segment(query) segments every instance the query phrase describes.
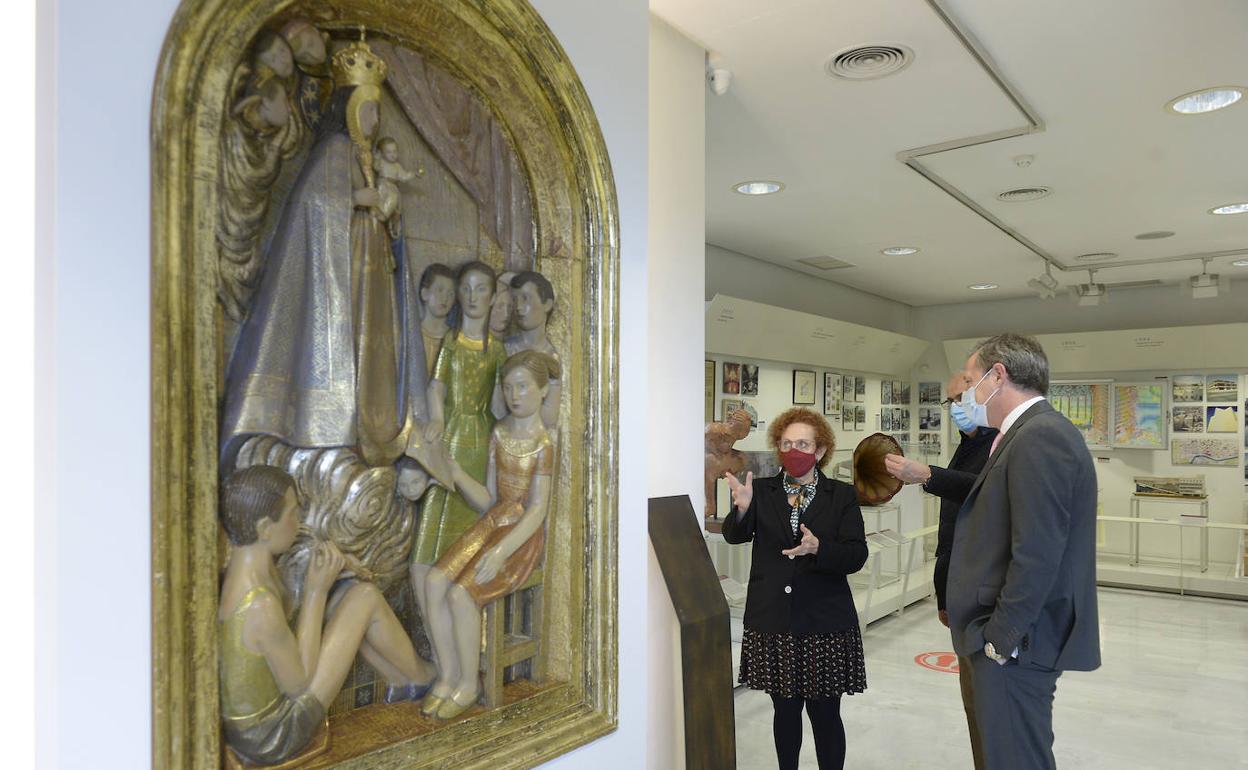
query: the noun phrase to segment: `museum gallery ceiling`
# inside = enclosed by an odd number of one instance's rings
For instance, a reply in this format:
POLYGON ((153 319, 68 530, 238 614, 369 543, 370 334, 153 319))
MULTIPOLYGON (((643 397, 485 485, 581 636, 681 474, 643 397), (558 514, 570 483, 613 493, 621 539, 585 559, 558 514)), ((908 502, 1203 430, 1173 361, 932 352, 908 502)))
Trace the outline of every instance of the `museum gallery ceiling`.
POLYGON ((1087 266, 1103 265, 1096 282, 1184 281, 1201 270, 1200 259, 1155 263, 1182 255, 1215 254, 1208 272, 1248 276, 1248 268, 1230 264, 1248 256, 1248 214, 1213 216, 1210 208, 1248 200, 1243 181, 1248 165, 1248 100, 1204 115, 1177 115, 1166 107, 1176 97, 1211 86, 1248 86, 1248 5, 1230 0, 1192 4, 1129 0, 1002 3, 989 0, 876 0, 781 2, 762 7, 748 0, 653 0, 652 11, 707 48, 714 64, 733 73, 727 94, 707 93, 707 242, 914 306, 1032 295, 1026 281, 1043 274, 1043 258, 898 159, 904 151, 980 136, 974 146, 922 155, 920 163, 981 210, 1061 265, 1081 268, 1078 272, 1053 271, 1061 288, 1088 281, 1087 266), (879 79, 852 80, 830 76, 824 66, 840 51, 873 43, 900 46, 914 55, 903 69, 879 79), (786 186, 778 195, 746 196, 732 189, 745 180, 778 180, 786 186), (998 201, 1002 191, 1046 186, 1051 193, 1035 201, 998 201), (964 42, 977 39, 987 60, 1019 99, 1014 102, 964 42), (853 266, 824 271, 797 261, 829 256, 853 266), (919 248, 916 254, 886 257, 880 251, 897 245, 919 248), (972 292, 973 283, 997 283, 997 290, 972 292), (1172 231, 1170 238, 1138 239, 1156 231, 1172 231), (1107 260, 1077 258, 1094 253, 1116 254, 1107 260), (1001 133, 1018 135, 984 143, 984 137, 1001 133))

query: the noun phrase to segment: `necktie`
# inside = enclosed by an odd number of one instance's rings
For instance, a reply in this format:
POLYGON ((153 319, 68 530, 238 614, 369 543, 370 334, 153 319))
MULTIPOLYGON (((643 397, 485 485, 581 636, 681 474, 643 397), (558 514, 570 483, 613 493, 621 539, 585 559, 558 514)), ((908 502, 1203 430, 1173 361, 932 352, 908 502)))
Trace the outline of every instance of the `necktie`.
POLYGON ((999 432, 992 443, 990 448, 989 457, 993 454, 1001 441, 1004 434, 999 432))

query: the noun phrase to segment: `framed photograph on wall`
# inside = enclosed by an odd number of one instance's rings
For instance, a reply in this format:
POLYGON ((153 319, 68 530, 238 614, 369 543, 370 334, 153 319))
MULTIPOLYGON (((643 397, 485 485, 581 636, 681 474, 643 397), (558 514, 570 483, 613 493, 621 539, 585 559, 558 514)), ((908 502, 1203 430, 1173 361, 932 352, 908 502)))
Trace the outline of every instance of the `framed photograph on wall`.
POLYGON ((736 411, 744 408, 744 402, 740 399, 730 399, 726 398, 721 400, 721 421, 727 421, 731 414, 736 411))
POLYGON ((938 404, 941 400, 941 383, 937 382, 919 382, 919 396, 920 404, 938 404))
POLYGON ((888 405, 893 403, 893 382, 888 380, 882 380, 880 384, 880 401, 882 405, 888 405))
POLYGON ((793 370, 792 403, 796 405, 815 405, 816 372, 807 370, 793 370))
POLYGON ((755 407, 748 401, 741 401, 741 409, 742 409, 749 414, 751 422, 751 429, 756 429, 759 424, 758 413, 755 407))
POLYGON ((862 376, 855 376, 855 385, 854 398, 855 402, 860 403, 865 402, 866 381, 866 377, 862 376))
POLYGON ((841 409, 842 377, 839 373, 824 372, 824 399, 823 414, 828 415, 834 415, 839 417, 841 409))
POLYGON ((862 405, 858 405, 854 407, 855 417, 855 430, 862 431, 866 429, 866 408, 862 405))
POLYGON ((843 386, 842 391, 844 403, 852 403, 854 400, 855 384, 855 377, 852 375, 843 375, 843 386))
POLYGON ((757 396, 759 391, 759 365, 744 363, 741 366, 741 395, 746 396, 757 396))
POLYGON ((1171 427, 1173 432, 1180 433, 1204 433, 1205 409, 1202 404, 1193 406, 1172 406, 1172 414, 1171 427))
POLYGON ((1238 421, 1238 405, 1220 406, 1206 406, 1206 433, 1236 433, 1239 428, 1238 421))
POLYGON ((734 362, 724 362, 722 366, 722 392, 731 395, 739 395, 741 391, 741 364, 734 362))
POLYGON ((1232 403, 1238 401, 1238 374, 1215 374, 1206 376, 1205 390, 1207 402, 1232 403))
POLYGON ((1106 449, 1110 447, 1110 435, 1111 381, 1052 381, 1047 398, 1054 409, 1068 418, 1080 432, 1089 449, 1106 449))
POLYGON ((1119 448, 1165 449, 1167 436, 1166 415, 1166 389, 1160 383, 1113 383, 1113 411, 1114 419, 1112 439, 1112 447, 1119 448))
POLYGON ((1171 378, 1171 392, 1172 402, 1179 403, 1196 403, 1204 401, 1204 376, 1197 374, 1192 375, 1176 375, 1171 378))
POLYGON ((842 416, 842 430, 847 431, 851 431, 855 430, 855 407, 850 404, 843 404, 841 412, 842 416))

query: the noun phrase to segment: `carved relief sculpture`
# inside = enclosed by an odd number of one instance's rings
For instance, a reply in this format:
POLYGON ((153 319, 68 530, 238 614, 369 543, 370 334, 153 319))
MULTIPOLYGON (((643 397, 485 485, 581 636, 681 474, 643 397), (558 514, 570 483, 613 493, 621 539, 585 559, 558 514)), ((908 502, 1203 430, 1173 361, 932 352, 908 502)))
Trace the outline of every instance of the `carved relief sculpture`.
POLYGON ((153 766, 202 768, 529 768, 615 728, 615 464, 617 224, 610 168, 590 104, 557 41, 524 0, 185 0, 175 17, 158 71, 153 116, 153 766), (532 639, 517 653, 511 617, 540 598, 541 623, 519 622, 532 639), (580 451, 564 457, 554 450, 565 429, 580 451))

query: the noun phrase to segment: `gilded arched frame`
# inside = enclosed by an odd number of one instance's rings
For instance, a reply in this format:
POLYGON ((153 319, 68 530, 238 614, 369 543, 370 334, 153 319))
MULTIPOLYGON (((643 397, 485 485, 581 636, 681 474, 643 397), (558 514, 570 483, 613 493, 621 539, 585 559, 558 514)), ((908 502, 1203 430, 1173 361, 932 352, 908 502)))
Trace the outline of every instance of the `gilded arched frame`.
POLYGON ((219 143, 230 73, 259 29, 278 17, 296 10, 342 28, 363 25, 436 61, 469 86, 507 129, 532 191, 538 265, 560 292, 566 350, 563 475, 551 517, 564 523, 549 545, 578 555, 560 578, 566 585, 551 663, 559 684, 530 697, 437 730, 404 738, 336 766, 382 768, 462 767, 528 768, 614 729, 617 720, 616 559, 618 240, 617 206, 608 156, 592 107, 568 58, 540 17, 524 0, 342 0, 296 3, 268 0, 187 0, 179 7, 162 50, 154 90, 152 120, 152 374, 153 766, 214 770, 221 766, 215 633, 219 559, 216 515, 219 393, 222 356, 214 241, 219 143))

